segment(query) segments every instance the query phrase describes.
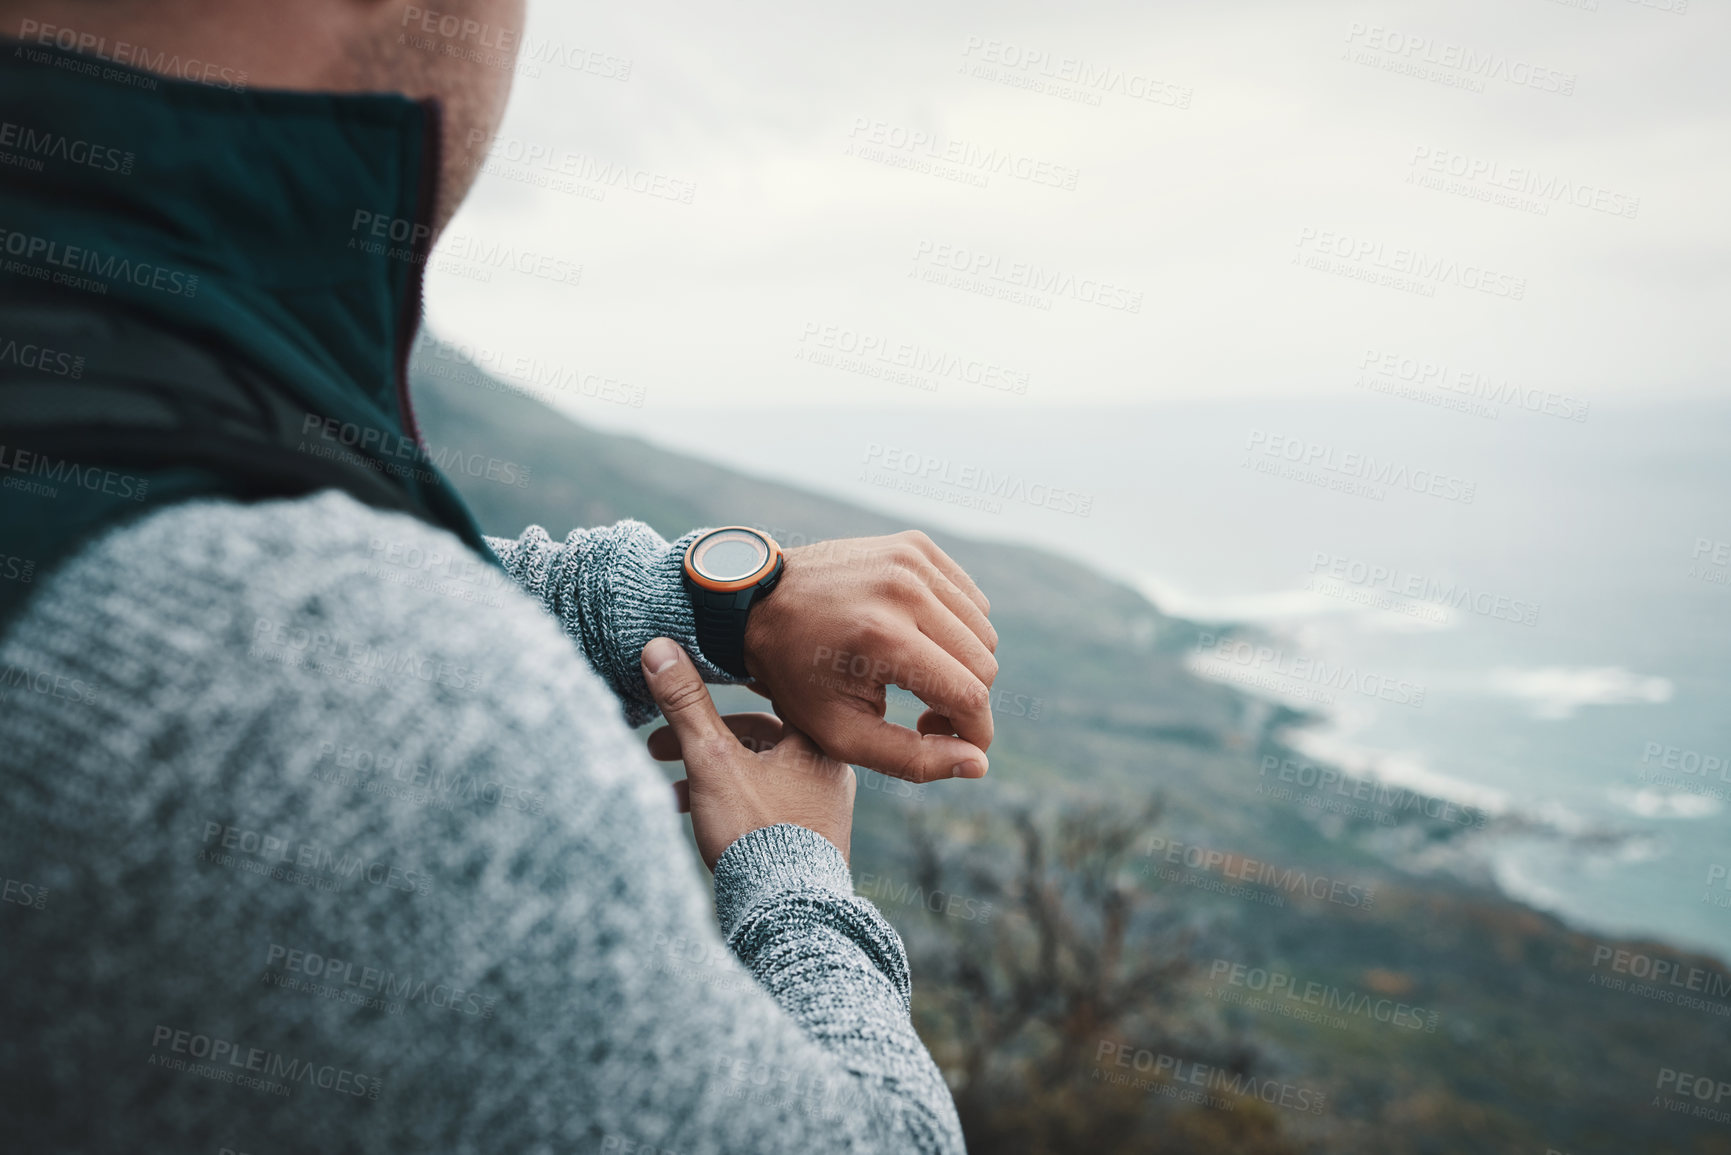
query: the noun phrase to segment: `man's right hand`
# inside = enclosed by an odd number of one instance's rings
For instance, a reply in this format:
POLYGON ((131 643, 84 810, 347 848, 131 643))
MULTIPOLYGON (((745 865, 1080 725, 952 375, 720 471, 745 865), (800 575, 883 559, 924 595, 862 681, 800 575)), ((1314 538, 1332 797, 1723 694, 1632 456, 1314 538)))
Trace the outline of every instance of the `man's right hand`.
POLYGON ((649 753, 660 761, 684 760, 688 778, 674 785, 681 811, 689 810, 699 851, 711 870, 732 842, 754 830, 781 823, 800 825, 823 836, 848 858, 856 780, 851 765, 826 757, 809 739, 771 714, 753 713, 719 716, 707 687, 687 654, 672 640, 658 637, 646 645, 641 659, 645 680, 668 724, 649 735, 649 753))

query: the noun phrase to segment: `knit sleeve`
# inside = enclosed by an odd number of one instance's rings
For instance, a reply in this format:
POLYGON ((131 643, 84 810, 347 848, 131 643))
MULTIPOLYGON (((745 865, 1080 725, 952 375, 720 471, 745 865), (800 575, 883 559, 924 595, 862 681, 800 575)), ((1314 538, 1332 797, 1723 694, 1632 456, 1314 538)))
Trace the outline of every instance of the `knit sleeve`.
POLYGON ((9 878, 26 880, 39 906, 0 903, 0 1109, 18 1151, 568 1152, 793 1155, 960 1155, 964 1137, 947 1084, 910 1020, 908 964, 899 936, 854 887, 841 852, 809 829, 782 823, 745 834, 716 863, 713 906, 666 780, 618 716, 614 698, 542 611, 525 597, 458 603, 437 589, 377 577, 369 543, 384 538, 430 553, 458 548, 451 536, 334 493, 292 502, 185 502, 107 536, 55 574, 0 646, 0 669, 28 673, 0 710, 0 819, 9 878))
POLYGON ((517 539, 489 538, 488 543, 516 583, 552 613, 589 663, 624 704, 627 721, 635 727, 655 718, 658 712, 641 673, 640 656, 644 645, 655 636, 667 636, 680 644, 691 656, 705 681, 731 684, 740 681, 704 657, 697 643, 694 616, 681 580, 684 550, 707 530, 696 529, 670 544, 645 523, 628 519, 609 526, 571 531, 562 544, 554 543, 543 528, 531 525, 517 539))

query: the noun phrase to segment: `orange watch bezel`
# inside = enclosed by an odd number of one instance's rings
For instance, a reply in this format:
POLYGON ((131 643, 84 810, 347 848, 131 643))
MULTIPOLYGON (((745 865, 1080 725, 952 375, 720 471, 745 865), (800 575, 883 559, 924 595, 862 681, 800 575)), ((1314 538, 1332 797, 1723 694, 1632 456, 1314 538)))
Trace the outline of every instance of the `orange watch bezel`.
POLYGON ((735 592, 755 585, 771 572, 782 557, 780 545, 769 535, 751 526, 730 525, 714 528, 688 545, 682 564, 686 575, 701 588, 715 592, 735 592), (743 531, 760 539, 768 544, 768 554, 760 567, 745 577, 728 581, 717 581, 701 574, 692 562, 697 546, 716 535, 728 531, 743 531))

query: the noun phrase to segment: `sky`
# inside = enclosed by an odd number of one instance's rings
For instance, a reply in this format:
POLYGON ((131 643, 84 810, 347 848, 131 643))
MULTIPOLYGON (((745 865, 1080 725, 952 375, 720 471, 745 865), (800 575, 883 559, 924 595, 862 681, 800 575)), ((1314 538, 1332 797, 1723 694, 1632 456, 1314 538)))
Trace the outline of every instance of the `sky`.
POLYGON ((1425 385, 1464 373, 1585 399, 1716 392, 1731 356, 1731 224, 1727 224, 1731 90, 1722 70, 1731 9, 1697 0, 1459 0, 1449 3, 1019 4, 711 5, 653 2, 610 6, 533 3, 510 108, 472 195, 442 241, 427 283, 430 328, 510 378, 568 382, 552 396, 579 419, 628 428, 692 406, 1089 406, 1205 398, 1297 398, 1345 395, 1366 366, 1425 385))
POLYGON ((473 195, 443 240, 427 282, 430 330, 579 419, 951 532, 1040 544, 1135 584, 1170 612, 1260 620, 1296 652, 1401 675, 1431 689, 1424 711, 1336 704, 1327 757, 1459 793, 1495 789, 1656 837, 1663 855, 1575 877, 1576 857, 1501 863, 1507 885, 1575 918, 1723 947, 1726 927, 1694 900, 1699 864, 1724 844, 1723 823, 1693 795, 1641 793, 1637 762, 1645 743, 1718 750, 1725 743, 1723 629, 1731 567, 1699 563, 1731 538, 1725 501, 1725 399, 1731 349, 1731 84, 1724 78, 1731 9, 1723 0, 1431 0, 1196 3, 674 4, 650 1, 607 9, 534 4, 515 95, 473 195), (1543 612, 1525 625, 1460 613, 1442 625, 1314 583, 1317 559, 1343 558, 1513 597, 1543 612), (1413 485, 1358 486, 1372 459, 1413 485))

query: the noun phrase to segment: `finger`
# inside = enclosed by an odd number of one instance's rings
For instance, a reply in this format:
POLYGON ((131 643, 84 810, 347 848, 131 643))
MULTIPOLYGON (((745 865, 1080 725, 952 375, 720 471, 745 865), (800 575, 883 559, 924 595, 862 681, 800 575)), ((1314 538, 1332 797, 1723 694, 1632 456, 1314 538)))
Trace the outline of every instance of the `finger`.
POLYGON ((968 627, 989 652, 995 653, 998 643, 998 633, 979 606, 959 587, 934 565, 927 565, 920 574, 922 581, 940 603, 968 627))
POLYGON ((985 774, 989 763, 983 750, 960 738, 946 735, 923 735, 863 711, 846 711, 827 721, 822 745, 833 757, 918 784, 953 777, 979 777, 985 774))
POLYGON ((992 652, 977 633, 969 628, 947 605, 934 595, 927 595, 915 609, 915 619, 922 633, 962 663, 981 682, 988 687, 993 683, 999 666, 992 652))
POLYGON ((770 693, 762 684, 759 680, 754 679, 740 684, 745 688, 767 699, 771 697, 770 693))
POLYGON ((919 531, 909 531, 907 537, 946 576, 969 597, 982 613, 990 614, 990 602, 970 576, 925 534, 919 531))
MULTIPOLYGON (((782 737, 782 722, 773 715, 760 712, 726 714, 720 721, 748 748, 760 752, 776 745, 782 737)), ((650 755, 658 761, 674 761, 682 758, 678 733, 671 726, 663 726, 650 734, 647 742, 650 755)))
POLYGON ((990 710, 990 690, 974 673, 933 640, 922 634, 904 645, 902 659, 897 662, 892 676, 897 684, 912 693, 928 706, 953 721, 957 735, 983 750, 989 748, 993 735, 993 721, 990 710))
POLYGON ((641 663, 647 686, 678 742, 689 774, 706 769, 711 761, 725 757, 730 748, 737 748, 738 742, 721 720, 709 692, 689 656, 672 639, 654 638, 643 649, 641 663))
POLYGON ((675 796, 677 812, 683 814, 690 813, 689 780, 681 779, 671 784, 675 796))

